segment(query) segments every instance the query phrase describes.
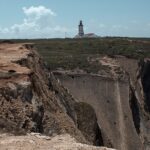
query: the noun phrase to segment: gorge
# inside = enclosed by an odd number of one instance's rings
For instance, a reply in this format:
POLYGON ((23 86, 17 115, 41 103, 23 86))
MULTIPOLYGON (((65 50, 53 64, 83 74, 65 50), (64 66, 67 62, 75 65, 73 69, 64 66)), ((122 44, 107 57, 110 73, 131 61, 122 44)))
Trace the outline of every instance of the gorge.
MULTIPOLYGON (((35 50, 35 48, 32 43, 10 43, 6 42, 0 44, 0 132, 1 136, 0 143, 0 147, 6 147, 7 143, 14 147, 10 141, 5 140, 5 135, 7 132, 6 139, 11 137, 15 139, 19 136, 30 145, 27 139, 35 140, 32 133, 39 133, 41 138, 44 135, 46 139, 49 137, 58 139, 58 144, 60 135, 60 141, 68 141, 72 142, 76 145, 74 149, 78 147, 75 143, 82 143, 82 149, 94 149, 101 150, 106 149, 103 147, 114 148, 120 150, 148 150, 150 147, 150 138, 149 134, 150 130, 150 109, 149 105, 150 97, 149 92, 150 86, 149 82, 150 64, 149 58, 137 59, 129 58, 119 55, 113 57, 106 55, 99 57, 91 57, 88 59, 89 63, 97 63, 101 66, 97 73, 88 73, 81 69, 67 70, 58 69, 53 71, 49 70, 39 54, 35 50)), ((67 144, 69 149, 72 144, 67 144)))

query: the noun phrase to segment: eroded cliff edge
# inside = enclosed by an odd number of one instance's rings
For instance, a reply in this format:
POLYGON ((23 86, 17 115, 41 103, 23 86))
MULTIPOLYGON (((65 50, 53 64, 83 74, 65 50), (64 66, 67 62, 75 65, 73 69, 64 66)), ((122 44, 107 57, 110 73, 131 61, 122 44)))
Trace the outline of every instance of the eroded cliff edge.
POLYGON ((78 142, 101 146, 103 145, 103 141, 101 135, 99 127, 97 123, 97 118, 94 109, 90 105, 76 102, 72 96, 68 92, 55 78, 52 73, 51 73, 46 69, 45 65, 40 57, 34 50, 32 44, 14 44, 2 43, 0 46, 0 134, 6 133, 18 135, 26 134, 32 132, 36 132, 50 136, 53 136, 67 133, 74 137, 78 142), (88 115, 86 111, 91 112, 88 115), (88 119, 90 119, 90 123, 88 123, 88 119))
POLYGON ((78 69, 73 71, 68 71, 60 70, 54 71, 54 73, 60 81, 78 101, 90 104, 94 108, 98 120, 98 124, 102 134, 102 138, 105 145, 114 147, 118 149, 125 150, 131 150, 135 149, 138 150, 145 149, 149 149, 150 145, 149 144, 150 141, 149 132, 150 125, 149 124, 150 113, 149 108, 149 77, 150 63, 149 59, 142 59, 140 60, 129 58, 122 56, 114 56, 112 57, 105 56, 101 57, 95 57, 88 61, 92 62, 100 63, 101 68, 97 74, 90 74, 78 69))

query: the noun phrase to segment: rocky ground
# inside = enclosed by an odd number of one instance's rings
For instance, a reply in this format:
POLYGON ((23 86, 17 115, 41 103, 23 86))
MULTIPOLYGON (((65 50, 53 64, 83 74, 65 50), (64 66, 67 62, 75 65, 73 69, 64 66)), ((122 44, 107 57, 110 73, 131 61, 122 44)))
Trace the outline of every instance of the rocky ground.
POLYGON ((102 148, 79 143, 73 138, 69 135, 68 134, 53 136, 55 137, 50 137, 42 135, 38 133, 31 133, 26 136, 15 136, 3 134, 0 135, 0 150, 114 150, 109 148, 101 147, 102 148))

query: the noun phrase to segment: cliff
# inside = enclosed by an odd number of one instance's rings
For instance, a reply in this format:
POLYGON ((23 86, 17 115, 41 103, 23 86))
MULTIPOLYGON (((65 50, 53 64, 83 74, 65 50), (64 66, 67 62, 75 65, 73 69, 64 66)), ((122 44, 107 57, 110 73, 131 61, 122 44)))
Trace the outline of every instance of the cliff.
MULTIPOLYGON (((75 101, 73 97, 69 93, 59 82, 54 76, 53 74, 46 69, 45 65, 39 55, 35 52, 32 44, 17 44, 9 43, 5 42, 0 44, 0 134, 7 133, 15 135, 25 135, 28 133, 35 132, 49 136, 53 136, 64 134, 68 134, 75 138, 77 142, 101 146, 103 145, 103 142, 100 129, 97 123, 97 117, 93 108, 88 104, 83 103, 75 101)), ((3 138, 0 139, 0 145, 6 149, 9 144, 16 145, 17 150, 17 145, 15 144, 14 137, 10 137, 11 142, 7 141, 3 141, 3 138)), ((23 136, 18 138, 22 138, 26 141, 27 136, 23 136)), ((91 149, 100 149, 98 148, 91 147, 91 149)), ((22 143, 26 147, 26 143, 22 143)), ((80 149, 80 146, 76 148, 80 149)), ((18 139, 16 136, 15 139, 18 139)), ((30 143, 31 145, 34 143, 30 143)))
POLYGON ((149 59, 140 59, 142 60, 128 58, 123 56, 116 56, 112 57, 104 56, 102 57, 95 57, 89 60, 91 64, 95 62, 100 64, 101 68, 97 74, 87 73, 81 70, 67 71, 60 70, 54 71, 55 75, 60 81, 69 91, 78 102, 82 102, 86 103, 90 105, 94 108, 96 115, 99 128, 101 132, 103 142, 105 146, 112 147, 122 150, 134 150, 149 149, 149 145, 150 139, 149 134, 150 128, 149 121, 150 115, 149 102, 150 98, 149 93, 150 86, 149 81, 150 65, 149 59))

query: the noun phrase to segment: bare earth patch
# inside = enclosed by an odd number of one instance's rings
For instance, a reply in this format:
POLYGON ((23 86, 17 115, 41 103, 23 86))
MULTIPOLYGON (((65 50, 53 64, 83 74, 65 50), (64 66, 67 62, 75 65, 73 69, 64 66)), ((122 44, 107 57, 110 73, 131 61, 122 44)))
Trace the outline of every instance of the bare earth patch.
POLYGON ((69 135, 67 134, 62 135, 58 135, 54 137, 50 137, 41 135, 37 133, 32 133, 25 136, 10 136, 3 134, 4 135, 0 135, 0 150, 114 150, 112 149, 101 147, 101 148, 99 147, 89 146, 85 144, 77 143, 76 140, 69 135))

